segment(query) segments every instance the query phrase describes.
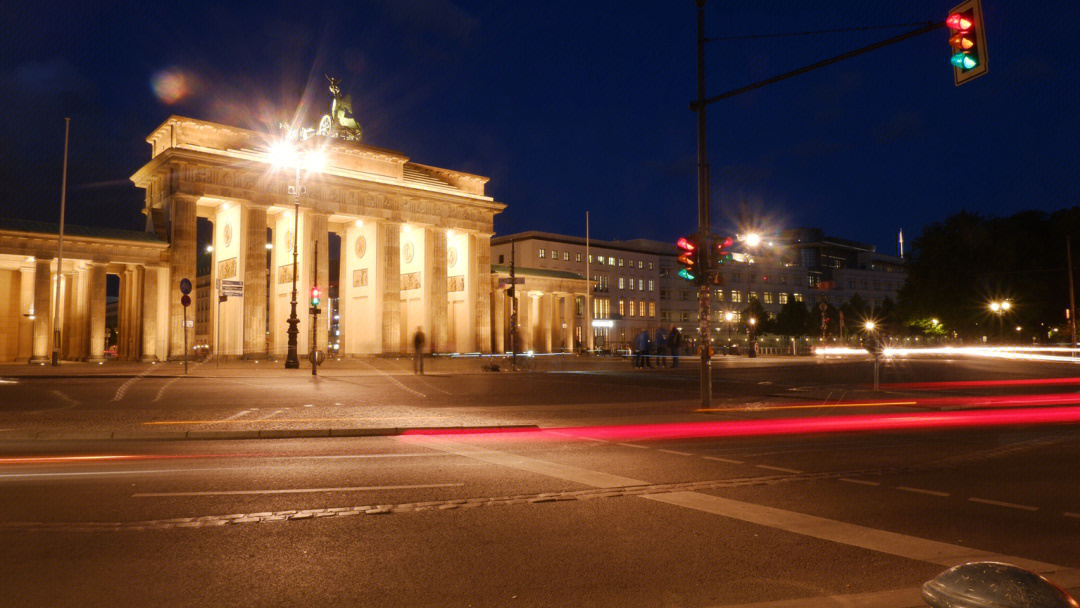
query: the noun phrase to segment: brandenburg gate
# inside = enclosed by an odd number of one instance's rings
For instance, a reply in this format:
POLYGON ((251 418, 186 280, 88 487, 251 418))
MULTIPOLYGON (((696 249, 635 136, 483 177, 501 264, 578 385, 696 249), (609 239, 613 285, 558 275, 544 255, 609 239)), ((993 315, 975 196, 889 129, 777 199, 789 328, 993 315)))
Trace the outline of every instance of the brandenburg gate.
MULTIPOLYGON (((494 215, 506 207, 485 194, 486 177, 414 163, 400 153, 360 143, 357 138, 338 137, 326 131, 302 133, 294 142, 324 160, 319 171, 275 166, 273 135, 173 115, 148 136, 153 158, 130 178, 145 191, 146 228, 168 242, 167 267, 163 268, 167 352, 170 360, 184 356, 184 330, 193 345, 194 328, 185 328, 179 283, 184 278, 196 281, 196 218, 212 222, 211 313, 213 351, 220 356, 253 358, 285 354, 293 277, 293 250, 296 246, 300 354, 309 353, 312 331, 307 294, 313 285, 329 291, 330 233, 340 236, 339 307, 342 355, 405 352, 417 327, 422 327, 433 351, 491 352, 491 314, 490 245, 494 215), (218 280, 243 281, 243 297, 230 297, 218 306, 218 280)), ((325 304, 315 332, 318 348, 326 352, 329 316, 325 304)), ((194 319, 194 301, 186 318, 194 319)))

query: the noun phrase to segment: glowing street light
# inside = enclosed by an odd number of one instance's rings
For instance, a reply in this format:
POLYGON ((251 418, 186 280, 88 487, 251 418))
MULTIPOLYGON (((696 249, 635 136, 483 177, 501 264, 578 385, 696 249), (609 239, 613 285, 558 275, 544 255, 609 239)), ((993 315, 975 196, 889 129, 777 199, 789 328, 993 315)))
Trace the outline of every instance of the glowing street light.
POLYGON ((756 233, 750 233, 745 236, 745 241, 748 247, 752 248, 756 248, 761 242, 761 236, 756 233))
POLYGON ((872 320, 867 320, 864 325, 866 330, 871 332, 875 330, 876 326, 876 323, 872 320))

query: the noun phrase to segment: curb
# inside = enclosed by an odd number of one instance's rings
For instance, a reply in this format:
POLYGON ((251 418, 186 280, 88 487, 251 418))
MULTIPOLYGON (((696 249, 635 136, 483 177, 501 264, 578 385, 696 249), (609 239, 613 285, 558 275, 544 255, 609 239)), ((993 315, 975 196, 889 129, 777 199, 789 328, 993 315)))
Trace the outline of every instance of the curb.
POLYGON ((457 432, 480 432, 492 430, 523 430, 540 429, 538 425, 519 425, 456 426, 442 427, 394 427, 295 429, 230 430, 155 431, 48 431, 20 430, 0 431, 0 441, 151 441, 207 440, 295 439, 301 438, 357 437, 397 436, 412 432, 420 433, 457 432))

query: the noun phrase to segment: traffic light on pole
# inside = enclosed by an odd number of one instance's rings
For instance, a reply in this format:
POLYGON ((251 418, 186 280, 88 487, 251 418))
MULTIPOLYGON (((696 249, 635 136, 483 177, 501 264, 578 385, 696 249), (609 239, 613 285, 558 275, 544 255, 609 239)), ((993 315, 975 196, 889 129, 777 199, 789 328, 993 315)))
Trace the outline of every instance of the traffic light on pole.
POLYGON ((711 240, 710 247, 711 255, 710 264, 712 283, 716 285, 724 285, 724 275, 718 271, 723 265, 730 264, 733 260, 732 254, 728 249, 733 243, 733 239, 728 236, 723 238, 715 238, 711 240))
POLYGON ((950 33, 949 43, 952 50, 950 62, 953 67, 955 84, 958 86, 987 72, 987 54, 981 7, 981 0, 967 0, 951 10, 946 20, 950 33))
POLYGON ((312 307, 318 307, 321 302, 321 289, 317 286, 312 286, 311 291, 310 301, 312 307))
POLYGON ((702 269, 699 264, 700 247, 696 236, 680 237, 677 242, 678 252, 678 260, 682 267, 678 272, 678 276, 686 280, 697 283, 702 273, 702 269))

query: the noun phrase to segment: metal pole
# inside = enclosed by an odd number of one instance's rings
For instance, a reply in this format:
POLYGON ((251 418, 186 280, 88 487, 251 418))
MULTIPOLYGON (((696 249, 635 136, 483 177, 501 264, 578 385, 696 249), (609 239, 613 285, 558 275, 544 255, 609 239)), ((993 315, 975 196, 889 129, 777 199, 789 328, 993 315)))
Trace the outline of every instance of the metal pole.
POLYGON ((512 369, 517 370, 517 329, 518 303, 516 295, 515 272, 515 261, 516 243, 511 240, 510 284, 509 293, 511 300, 511 328, 510 337, 512 360, 512 369))
POLYGON ((875 348, 874 361, 874 367, 873 388, 874 392, 879 390, 879 367, 880 357, 875 348))
MULTIPOLYGON (((696 107, 697 119, 698 185, 698 231, 701 237, 700 242, 701 246, 705 246, 710 227, 709 212, 709 170, 706 153, 705 50, 705 31, 704 10, 705 0, 696 0, 697 10, 697 75, 698 95, 696 107)), ((700 379, 701 407, 708 408, 711 404, 711 364, 710 349, 711 345, 709 321, 710 312, 709 297, 709 288, 705 277, 710 270, 702 269, 705 274, 700 278, 701 282, 698 289, 699 311, 699 329, 702 339, 700 379)))
POLYGON ((54 303, 53 333, 52 366, 58 366, 61 340, 60 319, 61 304, 60 300, 62 277, 64 224, 65 223, 66 189, 66 178, 68 158, 68 150, 70 118, 65 118, 65 136, 62 178, 61 205, 58 239, 57 268, 56 283, 54 303))
POLYGON ((187 327, 187 306, 183 306, 184 323, 184 327, 183 332, 184 338, 184 370, 185 376, 188 372, 188 350, 187 327))
POLYGON ((215 366, 220 367, 221 341, 220 335, 221 323, 221 304, 226 298, 226 296, 222 296, 220 292, 220 285, 218 288, 219 296, 218 294, 217 317, 215 321, 216 327, 216 340, 214 357, 215 355, 215 366))
POLYGON ((1071 237, 1067 237, 1068 278, 1069 288, 1070 316, 1071 333, 1073 353, 1072 356, 1076 356, 1077 341, 1076 322, 1076 314, 1074 285, 1071 250, 1071 237))
POLYGON ((291 311, 288 321, 288 349, 285 364, 285 369, 299 369, 299 364, 297 349, 299 320, 297 316, 297 268, 299 235, 298 234, 298 222, 300 195, 300 168, 297 164, 296 171, 294 211, 293 252, 292 276, 291 311))
MULTIPOLYGON (((591 288, 592 282, 590 274, 591 273, 590 240, 590 224, 589 211, 586 211, 586 276, 587 286, 586 309, 585 319, 592 319, 593 306, 591 288)), ((585 335, 586 350, 590 351, 593 338, 593 329, 590 322, 586 322, 585 335)))
MULTIPOLYGON (((311 338, 312 341, 311 350, 312 376, 317 376, 318 359, 317 346, 317 312, 317 308, 312 302, 312 314, 311 321, 312 325, 311 338)), ((314 285, 318 288, 318 241, 314 240, 314 260, 313 269, 314 285)))

